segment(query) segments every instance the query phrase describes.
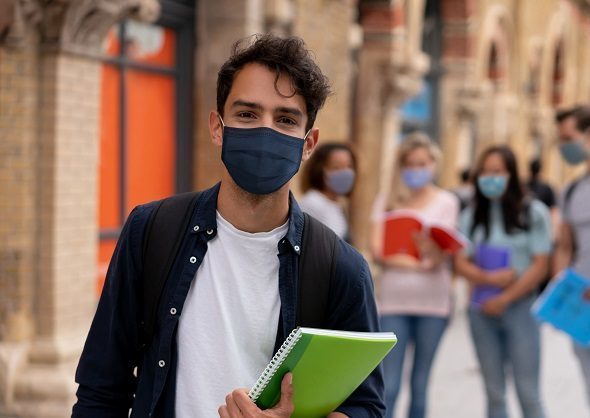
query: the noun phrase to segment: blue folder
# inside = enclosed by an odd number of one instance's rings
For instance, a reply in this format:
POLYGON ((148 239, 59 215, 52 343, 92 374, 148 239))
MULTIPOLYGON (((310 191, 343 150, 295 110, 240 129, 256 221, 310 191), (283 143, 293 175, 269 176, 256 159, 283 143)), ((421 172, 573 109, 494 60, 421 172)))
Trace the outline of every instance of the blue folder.
POLYGON ((590 279, 583 277, 571 269, 566 269, 559 278, 552 282, 538 298, 531 309, 535 317, 539 320, 548 323, 570 335, 574 340, 583 345, 590 345, 590 301, 584 299, 583 294, 590 286, 590 279))
MULTIPOLYGON (((506 247, 496 246, 485 244, 478 244, 475 250, 474 262, 477 266, 486 271, 492 271, 510 267, 511 259, 511 254, 510 249, 506 247)), ((489 285, 476 285, 471 296, 471 306, 479 308, 487 300, 501 293, 502 289, 498 287, 489 285)))

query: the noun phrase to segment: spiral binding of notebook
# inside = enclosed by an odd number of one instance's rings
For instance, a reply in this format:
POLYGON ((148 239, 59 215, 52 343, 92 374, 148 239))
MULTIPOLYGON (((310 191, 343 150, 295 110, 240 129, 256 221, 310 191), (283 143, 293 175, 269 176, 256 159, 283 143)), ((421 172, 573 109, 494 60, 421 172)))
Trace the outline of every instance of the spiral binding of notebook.
POLYGON ((262 393, 278 369, 289 354, 299 339, 301 338, 302 334, 301 330, 298 328, 293 330, 278 350, 262 373, 253 387, 248 394, 254 403, 262 393))

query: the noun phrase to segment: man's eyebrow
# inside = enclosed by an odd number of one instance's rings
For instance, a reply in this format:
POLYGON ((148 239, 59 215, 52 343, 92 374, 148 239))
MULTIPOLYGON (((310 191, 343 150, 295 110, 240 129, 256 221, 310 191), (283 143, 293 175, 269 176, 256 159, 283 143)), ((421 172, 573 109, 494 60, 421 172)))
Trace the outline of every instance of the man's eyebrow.
POLYGON ((247 107, 253 109, 259 110, 263 110, 263 106, 258 103, 252 102, 250 102, 238 99, 232 103, 232 108, 243 106, 243 107, 247 107))
POLYGON ((303 117, 303 114, 301 110, 297 108, 289 107, 279 107, 275 109, 276 112, 281 113, 285 113, 290 114, 294 116, 301 117, 303 117))

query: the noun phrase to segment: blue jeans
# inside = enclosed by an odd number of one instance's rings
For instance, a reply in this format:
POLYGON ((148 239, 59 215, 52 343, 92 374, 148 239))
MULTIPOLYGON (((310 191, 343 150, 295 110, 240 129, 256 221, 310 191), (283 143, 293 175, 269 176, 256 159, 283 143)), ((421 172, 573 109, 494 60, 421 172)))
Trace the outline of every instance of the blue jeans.
POLYGON ((586 387, 587 398, 590 406, 590 347, 586 347, 576 343, 574 343, 574 351, 579 360, 580 364, 586 387))
POLYGON ((431 368, 437 348, 448 323, 448 318, 444 317, 401 315, 383 315, 381 319, 381 330, 386 331, 393 331, 398 339, 396 346, 390 352, 383 361, 385 385, 385 398, 387 409, 386 417, 392 417, 401 385, 404 357, 408 342, 413 342, 414 348, 414 358, 411 376, 411 400, 408 414, 408 418, 425 418, 426 410, 427 386, 431 368))
POLYGON ((524 418, 541 418, 545 417, 540 397, 539 385, 540 363, 540 339, 539 326, 530 313, 530 308, 534 300, 534 296, 528 296, 514 303, 500 316, 496 317, 486 315, 476 308, 469 308, 469 319, 472 337, 481 369, 487 397, 487 418, 508 418, 505 394, 506 378, 505 374, 507 366, 511 367, 517 394, 524 418))

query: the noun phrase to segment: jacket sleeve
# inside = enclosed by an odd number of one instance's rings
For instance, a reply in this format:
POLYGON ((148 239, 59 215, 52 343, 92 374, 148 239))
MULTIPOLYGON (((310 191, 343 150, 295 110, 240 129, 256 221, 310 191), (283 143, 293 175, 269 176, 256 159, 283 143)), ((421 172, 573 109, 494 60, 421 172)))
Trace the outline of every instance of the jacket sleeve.
MULTIPOLYGON (((336 264, 335 279, 331 291, 328 322, 329 328, 334 329, 356 331, 376 332, 380 331, 372 279, 368 265, 361 255, 346 243, 340 242, 338 260, 336 264)), ((368 418, 381 417, 385 415, 383 371, 380 364, 336 411, 355 418, 368 418)))
POLYGON ((77 399, 72 412, 72 418, 128 418, 136 385, 134 370, 138 362, 138 330, 137 321, 138 307, 137 292, 142 263, 141 258, 143 231, 150 212, 149 206, 139 206, 132 211, 122 231, 110 263, 101 297, 76 371, 76 381, 79 385, 77 392, 77 399))

